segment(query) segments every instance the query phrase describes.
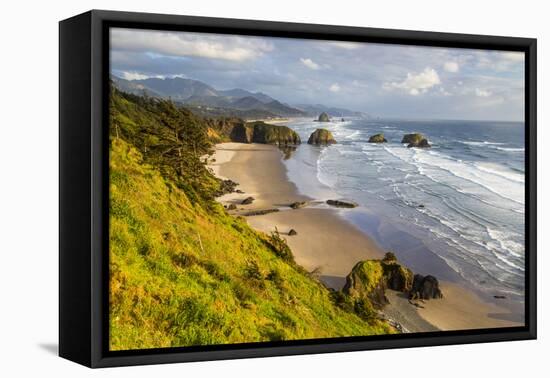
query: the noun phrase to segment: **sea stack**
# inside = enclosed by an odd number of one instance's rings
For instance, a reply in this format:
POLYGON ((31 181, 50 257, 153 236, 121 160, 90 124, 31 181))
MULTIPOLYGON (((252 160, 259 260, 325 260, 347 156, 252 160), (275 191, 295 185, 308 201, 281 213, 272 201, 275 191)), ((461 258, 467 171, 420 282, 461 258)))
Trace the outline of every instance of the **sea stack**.
POLYGON ((318 118, 318 122, 330 122, 330 120, 329 116, 326 112, 322 112, 319 116, 318 118))
POLYGON ((405 134, 401 142, 402 143, 408 143, 407 147, 409 148, 414 147, 427 148, 431 147, 431 146, 428 141, 422 134, 418 133, 414 133, 410 134, 405 134))
POLYGON ((386 143, 387 141, 385 138, 383 133, 379 133, 371 136, 368 141, 370 143, 386 143))
POLYGON ((382 260, 367 260, 358 262, 346 278, 346 284, 342 290, 352 301, 363 300, 363 303, 370 303, 376 307, 381 308, 389 302, 385 294, 386 289, 389 289, 405 293, 409 292, 413 285, 413 272, 409 269, 399 263, 393 253, 388 252, 382 260))
POLYGON ((333 136, 331 132, 326 129, 316 129, 310 136, 307 143, 309 144, 316 145, 328 145, 337 143, 333 136))

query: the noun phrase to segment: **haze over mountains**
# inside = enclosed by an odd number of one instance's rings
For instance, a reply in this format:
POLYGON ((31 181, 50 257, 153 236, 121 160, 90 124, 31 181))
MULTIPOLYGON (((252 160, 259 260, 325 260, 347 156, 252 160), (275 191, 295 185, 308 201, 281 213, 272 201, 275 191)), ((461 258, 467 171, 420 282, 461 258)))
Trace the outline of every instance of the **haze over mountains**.
POLYGON ((308 104, 302 104, 293 106, 279 101, 262 92, 253 92, 238 88, 227 90, 219 90, 201 81, 177 77, 171 78, 150 78, 139 80, 127 80, 111 75, 112 82, 119 90, 137 95, 146 94, 151 97, 170 98, 175 102, 185 105, 202 115, 209 116, 235 116, 247 119, 256 118, 301 117, 318 116, 320 112, 325 112, 334 117, 347 117, 351 116, 362 117, 369 117, 364 113, 341 108, 329 107, 319 104, 314 105, 308 104))

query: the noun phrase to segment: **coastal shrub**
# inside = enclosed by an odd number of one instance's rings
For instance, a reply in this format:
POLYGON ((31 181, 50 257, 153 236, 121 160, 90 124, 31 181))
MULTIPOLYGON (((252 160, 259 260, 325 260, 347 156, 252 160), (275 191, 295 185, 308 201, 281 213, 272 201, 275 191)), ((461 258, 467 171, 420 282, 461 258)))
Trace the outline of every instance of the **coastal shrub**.
POLYGON ((384 259, 383 257, 382 261, 387 262, 393 262, 397 261, 397 259, 396 255, 392 252, 387 252, 386 254, 385 252, 384 259))
POLYGON ((272 282, 280 289, 283 283, 283 278, 278 270, 274 270, 272 269, 268 274, 266 277, 267 280, 272 282))
POLYGON ((256 261, 248 261, 245 270, 245 277, 252 280, 263 281, 264 277, 256 261))
POLYGON ((285 239, 281 237, 279 232, 276 230, 270 234, 270 236, 266 239, 267 244, 277 256, 288 262, 294 262, 294 258, 292 252, 285 239))
POLYGON ((378 316, 371 302, 365 298, 361 298, 355 300, 353 308, 355 313, 363 319, 367 321, 372 321, 378 316))

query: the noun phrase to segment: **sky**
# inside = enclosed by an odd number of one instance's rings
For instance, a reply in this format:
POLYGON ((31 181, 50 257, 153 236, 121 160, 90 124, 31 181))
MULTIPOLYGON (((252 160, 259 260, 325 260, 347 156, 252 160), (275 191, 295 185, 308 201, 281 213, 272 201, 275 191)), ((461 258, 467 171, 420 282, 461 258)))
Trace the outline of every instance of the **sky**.
POLYGON ((524 120, 524 54, 519 52, 465 49, 281 38, 113 28, 111 32, 111 73, 131 81, 153 77, 165 78, 180 77, 199 80, 217 89, 240 88, 255 92, 259 91, 288 104, 322 104, 366 112, 375 116, 392 118, 443 119, 464 119, 518 121, 524 120))

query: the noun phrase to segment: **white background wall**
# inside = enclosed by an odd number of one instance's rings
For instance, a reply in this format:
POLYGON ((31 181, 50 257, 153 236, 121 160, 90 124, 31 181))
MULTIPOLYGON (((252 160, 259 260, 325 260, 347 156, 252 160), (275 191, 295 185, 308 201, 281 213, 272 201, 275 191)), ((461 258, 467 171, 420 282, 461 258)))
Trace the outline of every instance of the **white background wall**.
POLYGON ((550 151, 543 146, 550 138, 545 115, 548 104, 550 29, 545 1, 472 1, 468 0, 456 1, 372 1, 224 0, 166 1, 162 0, 96 1, 83 0, 70 2, 9 0, 2 3, 0 58, 0 165, 1 169, 0 194, 0 377, 35 376, 78 377, 82 376, 155 377, 177 376, 199 377, 294 377, 299 375, 327 377, 351 376, 382 377, 500 377, 542 376, 549 371, 549 327, 544 318, 548 316, 549 301, 542 299, 548 288, 550 275, 547 256, 549 219, 543 215, 550 211, 548 198, 549 176, 545 170, 550 162, 550 151), (539 39, 538 121, 539 147, 539 341, 533 341, 305 356, 110 369, 93 371, 56 357, 57 340, 58 152, 58 21, 93 8, 165 13, 407 29, 535 37, 539 39))

